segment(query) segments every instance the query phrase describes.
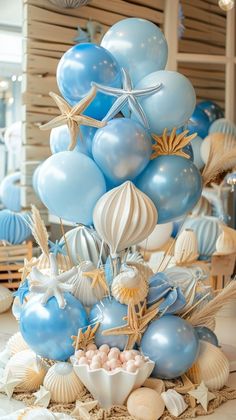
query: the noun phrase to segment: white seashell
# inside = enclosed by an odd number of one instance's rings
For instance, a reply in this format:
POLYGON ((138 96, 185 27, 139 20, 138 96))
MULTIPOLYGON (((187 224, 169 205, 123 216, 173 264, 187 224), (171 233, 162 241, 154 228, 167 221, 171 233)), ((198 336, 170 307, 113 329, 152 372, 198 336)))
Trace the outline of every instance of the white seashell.
POLYGON ((127 403, 127 408, 130 415, 134 418, 138 420, 158 420, 162 415, 164 411, 165 407, 164 402, 160 395, 156 393, 153 389, 142 387, 132 392, 128 398, 127 403))
POLYGON ((145 263, 129 262, 129 261, 125 264, 130 267, 135 267, 139 272, 141 277, 148 283, 149 279, 154 273, 152 269, 146 264, 145 263))
POLYGON ((13 297, 11 292, 10 291, 10 290, 5 287, 0 285, 0 313, 2 313, 6 311, 10 308, 13 301, 13 297))
POLYGON ((124 265, 119 275, 115 277, 112 283, 112 293, 116 300, 123 304, 127 304, 131 303, 135 305, 142 301, 146 298, 148 291, 148 285, 145 279, 141 275, 137 268, 131 265, 124 265))
POLYGON ((230 254, 236 252, 236 231, 233 229, 222 225, 222 232, 219 236, 216 242, 216 253, 221 254, 230 254))
POLYGON ((52 366, 48 371, 46 376, 45 376, 43 384, 46 389, 51 392, 51 401, 65 404, 70 403, 75 401, 83 389, 83 386, 77 375, 75 373, 71 364, 66 362, 59 362, 52 366))
POLYGON ((144 382, 143 386, 149 388, 153 389, 154 390, 159 394, 160 394, 165 391, 165 384, 163 380, 155 378, 150 377, 144 382))
POLYGON ((10 356, 12 356, 22 351, 30 349, 29 348, 29 347, 23 338, 20 332, 17 332, 9 339, 6 345, 6 347, 9 352, 10 356))
POLYGON ((37 407, 33 408, 29 407, 22 412, 18 414, 20 415, 16 418, 18 419, 21 420, 55 420, 56 418, 52 412, 45 408, 37 407))
POLYGON ((191 214, 193 217, 204 216, 211 216, 212 214, 212 208, 211 204, 207 198, 203 196, 202 195, 200 199, 191 212, 191 214))
POLYGON ((167 391, 162 393, 161 396, 163 399, 166 407, 170 414, 176 417, 177 417, 183 413, 188 407, 188 406, 185 402, 183 397, 179 393, 172 389, 170 389, 167 391))
POLYGON ((140 387, 150 375, 154 367, 154 362, 149 360, 139 369, 134 373, 130 373, 121 369, 115 372, 109 372, 104 369, 89 370, 88 365, 79 365, 77 360, 73 355, 71 358, 75 372, 81 381, 92 395, 95 400, 98 400, 99 404, 104 408, 108 408, 114 405, 122 405, 132 390, 140 387))
POLYGON ((36 391, 40 386, 43 382, 44 377, 47 371, 47 365, 41 359, 37 357, 35 353, 30 350, 25 350, 18 353, 11 357, 7 364, 5 368, 4 375, 7 375, 9 371, 14 372, 14 379, 20 380, 20 384, 16 386, 16 391, 21 392, 27 392, 36 391))
POLYGON ((186 229, 181 232, 176 241, 175 246, 174 257, 177 264, 180 263, 187 263, 196 260, 198 257, 198 247, 197 238, 195 232, 191 229, 186 229))
POLYGON ((145 261, 144 260, 143 257, 141 253, 137 251, 134 252, 130 252, 126 255, 125 260, 126 261, 121 261, 126 263, 131 262, 129 263, 134 262, 141 264, 145 261))
POLYGON ((198 358, 194 365, 188 370, 187 375, 193 383, 198 384, 203 381, 209 390, 220 390, 224 386, 228 379, 229 375, 230 368, 228 360, 224 354, 219 348, 215 346, 210 343, 200 340, 200 350, 198 358))
POLYGON ((80 300, 83 305, 89 307, 93 305, 104 297, 105 293, 104 289, 99 285, 97 285, 93 288, 91 287, 92 279, 88 277, 83 275, 84 272, 88 272, 93 270, 97 267, 90 261, 84 261, 78 265, 78 273, 70 279, 67 283, 74 285, 74 289, 72 293, 76 298, 80 300))
MULTIPOLYGON (((57 263, 58 265, 58 269, 61 271, 67 271, 71 269, 71 263, 69 257, 66 255, 65 255, 58 253, 56 256, 57 263)), ((36 267, 40 270, 49 270, 50 268, 50 264, 48 256, 46 256, 43 252, 38 259, 38 261, 36 267)))

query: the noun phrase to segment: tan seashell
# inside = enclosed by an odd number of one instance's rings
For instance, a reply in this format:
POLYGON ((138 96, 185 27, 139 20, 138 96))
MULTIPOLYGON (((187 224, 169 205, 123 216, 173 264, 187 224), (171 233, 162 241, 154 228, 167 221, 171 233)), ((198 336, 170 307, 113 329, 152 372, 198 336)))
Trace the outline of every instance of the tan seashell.
POLYGON ((200 384, 202 380, 209 390, 220 390, 224 386, 228 379, 229 375, 229 362, 225 355, 219 348, 215 346, 210 343, 200 340, 200 350, 198 358, 194 365, 187 371, 187 375, 192 382, 196 384, 200 384))
POLYGON ((83 385, 75 373, 71 364, 66 362, 59 362, 54 365, 48 370, 47 374, 44 379, 44 383, 43 384, 46 389, 51 392, 51 401, 65 404, 70 403, 75 401, 83 389, 83 385))
POLYGON ((182 264, 190 262, 196 260, 198 257, 198 246, 197 239, 196 235, 194 231, 190 229, 184 229, 180 234, 177 239, 175 244, 174 257, 177 264, 182 264))
POLYGON ((219 236, 216 242, 216 254, 230 254, 236 252, 236 231, 233 229, 226 226, 222 226, 222 232, 219 236))
POLYGON ((20 332, 17 332, 9 339, 6 345, 6 347, 11 357, 16 354, 20 352, 25 350, 29 350, 29 347, 23 338, 20 332))
POLYGON ((165 386, 164 382, 160 379, 154 378, 149 377, 144 383, 143 386, 154 390, 159 394, 160 394, 165 391, 165 386))
POLYGON ((148 286, 146 281, 141 275, 137 268, 131 265, 125 267, 114 279, 112 283, 112 293, 116 300, 123 304, 127 304, 131 303, 136 305, 140 302, 144 301, 147 295, 148 291, 148 286))
MULTIPOLYGON (((64 272, 65 271, 69 270, 72 266, 70 260, 70 259, 67 255, 59 254, 59 252, 56 256, 57 261, 59 270, 64 272)), ((43 270, 50 269, 50 265, 48 256, 43 253, 42 253, 38 259, 37 265, 36 266, 39 270, 43 270)))
POLYGON ((11 357, 7 364, 5 368, 4 375, 7 375, 9 371, 14 372, 14 379, 17 379, 21 381, 16 388, 16 392, 29 392, 38 390, 38 389, 43 382, 44 377, 47 371, 47 367, 46 363, 42 361, 42 359, 38 358, 35 353, 30 350, 25 350, 18 353, 11 357))
POLYGON ((170 389, 167 391, 162 393, 161 396, 164 401, 166 407, 170 414, 176 417, 180 416, 188 407, 189 406, 185 403, 184 399, 179 393, 172 389, 170 389))
POLYGON ((0 285, 0 313, 2 313, 6 311, 10 308, 13 301, 13 297, 11 291, 5 287, 0 285))
POLYGON ((162 415, 165 407, 164 402, 160 395, 152 389, 142 387, 132 392, 128 398, 127 403, 127 407, 129 414, 138 420, 155 420, 159 419, 162 415))

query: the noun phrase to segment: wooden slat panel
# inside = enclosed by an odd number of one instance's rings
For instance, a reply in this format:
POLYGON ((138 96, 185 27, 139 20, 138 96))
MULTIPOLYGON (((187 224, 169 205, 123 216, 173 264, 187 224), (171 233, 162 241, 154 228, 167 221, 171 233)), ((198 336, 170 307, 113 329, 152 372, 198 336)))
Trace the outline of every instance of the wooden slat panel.
POLYGON ((181 39, 179 43, 179 51, 187 53, 192 53, 193 50, 197 53, 223 55, 224 51, 224 48, 212 45, 202 42, 198 42, 190 40, 181 39))

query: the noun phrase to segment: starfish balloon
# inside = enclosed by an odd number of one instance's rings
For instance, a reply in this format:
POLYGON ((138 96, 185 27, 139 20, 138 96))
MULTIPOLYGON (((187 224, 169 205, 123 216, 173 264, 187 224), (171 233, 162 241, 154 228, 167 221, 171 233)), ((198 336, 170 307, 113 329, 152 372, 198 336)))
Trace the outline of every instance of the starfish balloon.
POLYGON ((210 392, 206 386, 203 381, 202 381, 200 385, 194 390, 192 390, 188 391, 188 394, 193 397, 194 397, 197 402, 197 403, 201 404, 201 405, 206 412, 207 412, 208 407, 208 403, 212 400, 216 398, 216 396, 212 393, 210 392))
POLYGON ((57 239, 55 242, 53 242, 49 240, 48 242, 50 250, 51 253, 57 256, 59 254, 61 254, 65 256, 67 255, 66 253, 63 249, 63 247, 65 244, 64 242, 60 243, 57 239))
POLYGON ((72 413, 71 411, 71 416, 74 418, 82 420, 90 420, 91 418, 90 414, 88 413, 92 410, 98 405, 98 401, 94 400, 90 401, 82 402, 78 400, 77 399, 75 408, 72 413))
POLYGON ((51 297, 55 297, 58 303, 59 307, 63 309, 66 304, 64 297, 64 292, 72 292, 75 285, 67 284, 66 283, 71 277, 77 273, 77 268, 75 267, 63 273, 59 274, 58 264, 55 255, 50 253, 49 255, 50 267, 50 275, 44 274, 34 266, 31 273, 31 285, 30 290, 35 293, 43 293, 41 300, 41 304, 46 304, 51 297))
POLYGON ((50 95, 55 102, 62 114, 54 118, 46 124, 40 126, 40 129, 45 130, 52 129, 52 128, 67 124, 70 132, 71 140, 68 150, 73 150, 76 146, 78 134, 81 136, 80 129, 80 125, 90 126, 98 128, 105 127, 106 123, 92 118, 82 114, 94 99, 96 95, 96 89, 94 86, 89 92, 82 100, 72 107, 65 100, 65 99, 54 93, 50 91, 50 95))
POLYGON ((36 392, 32 394, 36 397, 36 401, 35 399, 34 404, 35 405, 42 407, 47 408, 50 402, 51 396, 51 392, 47 390, 44 386, 40 385, 40 389, 36 392))
POLYGON ((154 86, 148 88, 142 89, 133 89, 131 79, 129 75, 125 69, 122 69, 123 85, 122 89, 105 86, 94 82, 91 84, 96 87, 98 91, 99 91, 107 95, 118 97, 114 103, 107 114, 102 121, 108 121, 111 119, 127 105, 130 110, 143 125, 147 128, 149 128, 149 124, 146 116, 144 111, 137 98, 141 97, 145 97, 155 93, 162 88, 162 84, 158 84, 154 86))

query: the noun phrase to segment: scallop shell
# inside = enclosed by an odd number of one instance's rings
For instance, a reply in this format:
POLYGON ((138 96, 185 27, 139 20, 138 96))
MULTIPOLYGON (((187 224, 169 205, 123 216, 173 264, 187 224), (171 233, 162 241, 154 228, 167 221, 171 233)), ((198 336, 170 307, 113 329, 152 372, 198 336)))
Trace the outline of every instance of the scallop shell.
POLYGON ((83 275, 83 273, 91 271, 95 269, 95 265, 90 261, 84 261, 78 265, 78 273, 70 279, 67 283, 69 284, 73 284, 74 286, 73 294, 76 298, 80 300, 83 305, 88 307, 92 306, 103 298, 105 293, 104 289, 99 285, 97 285, 93 288, 91 287, 92 279, 88 277, 83 275))
POLYGON ((116 300, 123 304, 127 304, 132 303, 136 305, 137 304, 145 299, 147 295, 148 291, 148 286, 146 281, 141 275, 137 268, 130 265, 124 267, 122 272, 114 278, 112 285, 112 293, 116 300))
POLYGON ((196 260, 198 257, 198 247, 197 238, 195 232, 191 229, 186 229, 181 232, 176 241, 175 246, 174 257, 177 264, 179 263, 184 264, 182 263, 187 263, 196 260))
POLYGON ((188 407, 188 406, 185 402, 183 397, 179 393, 172 389, 170 389, 167 391, 162 393, 161 396, 164 401, 166 407, 170 414, 176 417, 177 417, 183 413, 188 407))
POLYGON ((216 242, 216 253, 221 254, 230 254, 236 252, 236 232, 234 229, 224 226, 222 226, 222 232, 219 236, 216 242))
POLYGON ((187 375, 193 383, 198 384, 203 381, 209 390, 220 390, 224 386, 228 379, 230 369, 228 360, 222 351, 217 347, 207 342, 200 340, 200 350, 198 358, 194 365, 188 370, 187 375))
POLYGON ((2 286, 0 286, 0 313, 2 313, 8 310, 10 307, 13 301, 13 297, 11 292, 6 287, 2 286))
MULTIPOLYGON (((71 265, 70 258, 66 255, 65 255, 58 253, 56 256, 58 267, 60 271, 67 271, 71 269, 71 265)), ((38 259, 37 265, 36 266, 39 270, 43 270, 50 269, 50 267, 49 258, 43 252, 38 259)))
POLYGON ((51 401, 59 403, 67 404, 76 401, 79 395, 83 390, 83 386, 75 372, 74 373, 73 367, 70 363, 64 362, 59 362, 54 365, 48 370, 47 374, 44 379, 44 383, 43 384, 46 389, 51 392, 51 401))
POLYGON ((16 354, 20 352, 25 350, 29 350, 29 347, 23 338, 20 332, 16 332, 8 341, 6 347, 11 357, 16 354))
POLYGON ((19 386, 18 384, 15 391, 19 392, 30 392, 38 390, 40 386, 43 382, 44 377, 47 371, 47 366, 42 360, 37 357, 35 353, 30 350, 25 350, 18 353, 11 357, 7 364, 5 368, 4 375, 10 371, 14 372, 14 379, 20 380, 19 386))

